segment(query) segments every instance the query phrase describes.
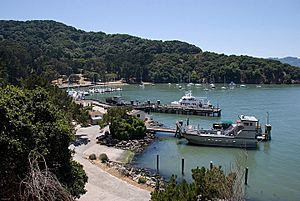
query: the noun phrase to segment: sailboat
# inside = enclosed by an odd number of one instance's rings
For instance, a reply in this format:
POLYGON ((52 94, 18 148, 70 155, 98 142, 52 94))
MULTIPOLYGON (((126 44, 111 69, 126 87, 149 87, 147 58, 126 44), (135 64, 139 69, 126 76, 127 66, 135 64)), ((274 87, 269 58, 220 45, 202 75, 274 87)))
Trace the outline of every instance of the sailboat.
POLYGON ((223 90, 227 89, 225 86, 225 75, 224 77, 224 83, 222 87, 220 88, 223 90))

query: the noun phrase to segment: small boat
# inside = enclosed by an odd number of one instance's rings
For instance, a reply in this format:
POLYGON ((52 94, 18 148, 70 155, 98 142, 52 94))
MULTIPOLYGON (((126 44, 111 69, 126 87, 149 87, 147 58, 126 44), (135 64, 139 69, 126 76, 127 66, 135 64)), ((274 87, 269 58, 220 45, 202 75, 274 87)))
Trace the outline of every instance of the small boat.
POLYGON ((225 75, 224 78, 224 83, 222 87, 221 88, 222 90, 226 90, 227 88, 225 86, 225 75))
POLYGON ((180 89, 182 89, 182 86, 180 85, 177 87, 180 89))
POLYGON ((245 88, 247 86, 243 84, 240 85, 241 88, 245 88))
POLYGON ((210 86, 213 90, 215 88, 215 84, 211 83, 210 86))
POLYGON ((261 88, 261 85, 256 85, 256 88, 261 88))
POLYGON ((234 89, 236 85, 232 80, 229 85, 229 89, 234 89))
POLYGON ((182 95, 182 97, 179 101, 175 101, 171 102, 171 105, 178 105, 187 107, 198 108, 196 107, 203 108, 211 108, 213 107, 209 100, 205 97, 196 97, 192 96, 192 92, 191 91, 187 91, 183 97, 182 95))
POLYGON ((168 85, 171 85, 171 83, 168 83, 168 85))
POLYGON ((271 125, 266 123, 265 128, 265 132, 263 135, 261 127, 257 118, 253 116, 240 115, 235 124, 229 121, 225 121, 221 123, 213 124, 213 129, 193 129, 191 125, 185 126, 180 126, 183 124, 178 125, 180 130, 180 135, 188 140, 192 144, 208 146, 236 147, 241 148, 256 148, 259 141, 263 139, 270 139, 271 131, 271 125))
POLYGON ((202 86, 200 83, 196 83, 195 86, 197 87, 202 86))

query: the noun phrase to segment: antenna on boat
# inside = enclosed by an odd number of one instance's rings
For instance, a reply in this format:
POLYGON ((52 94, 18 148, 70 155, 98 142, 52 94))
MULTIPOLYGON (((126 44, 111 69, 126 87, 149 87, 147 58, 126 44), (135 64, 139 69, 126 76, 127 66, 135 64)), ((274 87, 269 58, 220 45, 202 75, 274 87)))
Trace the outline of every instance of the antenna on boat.
POLYGON ((269 124, 269 112, 267 112, 267 124, 269 124))

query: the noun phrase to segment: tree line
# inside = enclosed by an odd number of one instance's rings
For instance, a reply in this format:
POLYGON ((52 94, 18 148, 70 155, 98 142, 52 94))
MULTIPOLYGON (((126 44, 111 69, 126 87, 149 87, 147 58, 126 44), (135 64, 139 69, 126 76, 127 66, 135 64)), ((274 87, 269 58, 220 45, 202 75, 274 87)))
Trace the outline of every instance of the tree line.
POLYGON ((0 25, 0 82, 16 83, 32 74, 43 74, 50 80, 56 79, 62 75, 68 75, 82 73, 87 79, 107 81, 113 79, 124 79, 128 82, 134 82, 147 81, 160 83, 173 82, 216 82, 223 83, 225 79, 228 83, 232 81, 236 83, 296 83, 300 81, 300 69, 277 61, 247 56, 241 56, 218 54, 211 52, 205 52, 194 45, 178 41, 170 41, 150 40, 123 34, 106 34, 102 32, 87 32, 53 21, 42 20, 26 21, 11 21, 1 20, 0 25))

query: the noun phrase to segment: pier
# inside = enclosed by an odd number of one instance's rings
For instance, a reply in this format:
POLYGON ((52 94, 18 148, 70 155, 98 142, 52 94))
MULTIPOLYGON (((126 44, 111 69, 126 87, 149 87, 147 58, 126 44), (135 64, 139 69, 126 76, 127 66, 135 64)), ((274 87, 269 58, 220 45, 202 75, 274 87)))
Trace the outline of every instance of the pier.
POLYGON ((213 107, 209 108, 193 107, 188 107, 173 105, 150 104, 143 104, 141 105, 132 105, 133 108, 138 110, 142 110, 146 112, 168 113, 173 114, 193 115, 204 116, 216 117, 220 117, 221 115, 221 109, 219 108, 213 107))
POLYGON ((175 134, 176 133, 176 129, 174 128, 175 129, 171 128, 159 127, 147 127, 147 131, 151 132, 155 132, 153 133, 158 132, 173 133, 175 134))

